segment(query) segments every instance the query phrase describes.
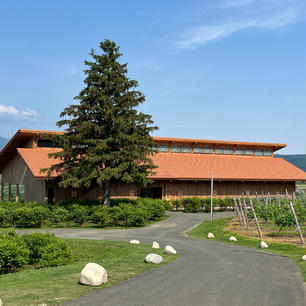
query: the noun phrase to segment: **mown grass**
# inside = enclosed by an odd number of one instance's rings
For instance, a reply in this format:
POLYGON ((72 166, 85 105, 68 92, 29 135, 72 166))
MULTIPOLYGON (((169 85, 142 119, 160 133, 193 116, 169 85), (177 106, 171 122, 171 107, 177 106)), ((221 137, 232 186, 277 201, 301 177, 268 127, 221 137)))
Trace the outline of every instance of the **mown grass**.
POLYGON ((72 250, 74 255, 74 263, 64 266, 51 268, 35 269, 28 269, 15 273, 0 275, 0 296, 5 306, 25 306, 45 304, 48 305, 60 305, 67 301, 76 299, 81 296, 85 295, 99 288, 105 288, 145 272, 155 269, 176 259, 179 255, 173 255, 163 254, 163 249, 154 250, 154 252, 163 256, 163 264, 157 265, 144 263, 144 259, 147 254, 153 252, 151 246, 143 244, 137 245, 131 245, 127 242, 101 241, 78 239, 64 239, 68 243, 72 250), (99 287, 90 287, 79 284, 80 272, 88 262, 94 262, 103 266, 108 271, 108 282, 99 287))
MULTIPOLYGON (((261 239, 254 238, 250 238, 240 235, 233 231, 230 231, 225 229, 229 223, 232 219, 232 217, 227 218, 215 219, 212 223, 209 221, 205 221, 201 224, 187 233, 188 235, 199 238, 203 239, 207 239, 207 233, 212 232, 215 237, 214 241, 224 242, 233 244, 234 243, 243 246, 254 248, 258 248, 260 243, 261 239), (236 237, 238 241, 236 242, 229 242, 228 240, 231 235, 236 237)), ((296 246, 291 244, 268 242, 269 248, 267 249, 263 249, 264 251, 273 253, 281 255, 292 259, 300 268, 305 282, 306 280, 306 262, 301 260, 301 257, 306 254, 305 248, 296 246)))

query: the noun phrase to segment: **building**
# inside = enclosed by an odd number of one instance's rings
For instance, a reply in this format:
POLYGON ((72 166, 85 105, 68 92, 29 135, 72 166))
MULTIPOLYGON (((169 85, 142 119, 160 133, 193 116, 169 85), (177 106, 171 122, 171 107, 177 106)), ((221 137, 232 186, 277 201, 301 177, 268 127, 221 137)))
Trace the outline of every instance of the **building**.
MULTIPOLYGON (((210 195, 210 186, 211 174, 213 171, 214 183, 214 195, 220 197, 236 195, 243 193, 252 195, 264 193, 285 195, 286 189, 289 194, 295 192, 295 181, 305 181, 306 173, 281 158, 274 158, 274 152, 286 146, 285 144, 226 141, 157 137, 153 137, 156 143, 155 152, 152 158, 154 163, 159 167, 155 170, 156 174, 151 178, 155 181, 145 189, 141 189, 137 184, 111 184, 111 197, 129 197, 148 196, 170 200, 177 198, 193 196, 206 197, 210 195)), ((0 153, 0 173, 2 177, 2 187, 8 186, 8 190, 13 185, 24 185, 24 201, 43 201, 48 199, 49 202, 72 199, 94 199, 101 198, 102 190, 95 189, 84 191, 70 188, 64 189, 58 187, 55 180, 56 174, 48 178, 40 170, 51 166, 54 160, 48 158, 48 154, 60 149, 52 148, 52 142, 44 137, 45 134, 54 134, 63 132, 35 130, 27 130, 21 129, 14 135, 0 153)), ((3 199, 3 187, 0 198, 3 199)))

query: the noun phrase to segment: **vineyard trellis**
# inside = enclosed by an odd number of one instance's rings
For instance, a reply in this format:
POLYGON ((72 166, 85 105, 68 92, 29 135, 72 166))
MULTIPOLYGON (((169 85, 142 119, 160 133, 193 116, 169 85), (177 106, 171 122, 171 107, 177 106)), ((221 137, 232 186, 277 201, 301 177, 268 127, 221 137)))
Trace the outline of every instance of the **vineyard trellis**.
POLYGON ((265 236, 277 239, 283 238, 289 242, 300 243, 305 245, 306 227, 306 200, 304 191, 290 194, 285 189, 285 196, 266 194, 262 191, 260 193, 256 192, 252 198, 249 194, 233 195, 234 209, 234 214, 235 216, 233 224, 235 228, 239 227, 241 231, 252 236, 257 236, 261 238, 265 236))

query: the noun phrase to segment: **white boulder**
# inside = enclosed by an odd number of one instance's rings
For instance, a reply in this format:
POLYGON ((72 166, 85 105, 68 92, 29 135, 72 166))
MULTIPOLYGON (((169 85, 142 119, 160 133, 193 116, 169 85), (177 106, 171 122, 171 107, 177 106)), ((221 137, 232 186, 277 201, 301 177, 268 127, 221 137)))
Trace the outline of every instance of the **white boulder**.
POLYGON ((107 272, 103 267, 98 264, 94 263, 88 263, 86 265, 81 272, 80 279, 80 283, 85 285, 92 286, 99 286, 102 284, 107 282, 107 272))
MULTIPOLYGON (((301 259, 304 261, 306 261, 306 255, 303 255, 301 259)), ((1 304, 0 303, 0 305, 1 305, 1 304)))
POLYGON ((214 234, 210 232, 209 232, 207 236, 210 240, 211 239, 215 238, 214 234))
POLYGON ((128 243, 133 244, 140 244, 140 241, 136 240, 130 240, 130 242, 128 243))
POLYGON ((145 258, 145 262, 149 263, 160 264, 163 260, 162 256, 161 256, 157 254, 152 253, 148 254, 145 258))
POLYGON ((1 298, 0 301, 0 306, 4 305, 3 304, 1 298))
POLYGON ((229 236, 229 241, 232 242, 238 241, 237 240, 237 238, 233 236, 231 236, 230 238, 229 236))
POLYGON ((268 248, 268 244, 264 241, 261 241, 259 247, 262 248, 268 248))
POLYGON ((152 245, 152 248, 157 249, 161 248, 160 247, 158 242, 154 241, 152 245))
POLYGON ((170 245, 166 245, 164 248, 164 252, 167 254, 176 254, 177 253, 175 249, 171 246, 170 245))

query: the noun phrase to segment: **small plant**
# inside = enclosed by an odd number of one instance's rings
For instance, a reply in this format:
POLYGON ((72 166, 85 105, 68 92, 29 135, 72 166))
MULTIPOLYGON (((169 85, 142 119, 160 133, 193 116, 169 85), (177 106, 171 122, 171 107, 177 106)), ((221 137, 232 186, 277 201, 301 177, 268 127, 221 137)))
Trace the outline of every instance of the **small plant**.
POLYGON ((109 217, 109 212, 107 207, 103 206, 96 210, 91 217, 91 220, 95 223, 100 227, 105 227, 106 223, 107 224, 109 217))

